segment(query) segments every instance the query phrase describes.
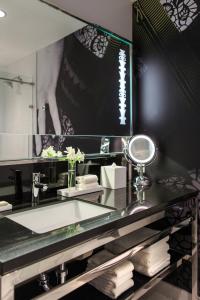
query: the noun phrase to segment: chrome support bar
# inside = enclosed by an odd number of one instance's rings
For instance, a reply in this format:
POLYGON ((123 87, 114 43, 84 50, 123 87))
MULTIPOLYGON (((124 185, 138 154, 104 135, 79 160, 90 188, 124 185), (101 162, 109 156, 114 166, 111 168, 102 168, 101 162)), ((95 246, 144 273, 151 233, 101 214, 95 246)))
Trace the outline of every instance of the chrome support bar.
POLYGON ((14 300, 14 286, 15 288, 14 281, 14 277, 12 273, 10 274, 8 274, 2 277, 0 277, 0 299, 3 300, 14 300))

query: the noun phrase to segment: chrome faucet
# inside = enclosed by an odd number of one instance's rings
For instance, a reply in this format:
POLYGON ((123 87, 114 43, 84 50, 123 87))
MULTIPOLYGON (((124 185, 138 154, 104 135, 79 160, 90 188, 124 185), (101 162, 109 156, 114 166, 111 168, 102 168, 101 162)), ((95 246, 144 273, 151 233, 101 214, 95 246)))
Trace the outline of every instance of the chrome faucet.
POLYGON ((34 203, 38 203, 39 201, 39 192, 40 190, 44 192, 45 191, 48 189, 48 185, 44 183, 40 183, 42 177, 43 179, 45 176, 46 175, 42 174, 40 172, 38 173, 33 173, 32 180, 32 202, 34 203))

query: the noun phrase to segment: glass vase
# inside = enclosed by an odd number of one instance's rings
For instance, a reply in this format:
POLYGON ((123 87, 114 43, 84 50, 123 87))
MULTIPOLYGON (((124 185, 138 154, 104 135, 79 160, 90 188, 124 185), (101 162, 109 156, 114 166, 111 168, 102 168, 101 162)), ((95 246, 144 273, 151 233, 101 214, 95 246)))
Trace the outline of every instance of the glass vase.
POLYGON ((76 163, 72 162, 74 163, 72 163, 68 161, 68 188, 73 189, 75 188, 76 184, 76 163))

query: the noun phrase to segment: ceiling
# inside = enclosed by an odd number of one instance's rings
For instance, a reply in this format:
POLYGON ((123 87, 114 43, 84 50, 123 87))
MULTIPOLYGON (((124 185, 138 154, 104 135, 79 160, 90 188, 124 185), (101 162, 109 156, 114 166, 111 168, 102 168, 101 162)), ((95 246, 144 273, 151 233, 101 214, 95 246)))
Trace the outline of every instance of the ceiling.
POLYGON ((67 15, 60 11, 53 8, 48 5, 37 0, 0 0, 0 8, 4 10, 7 14, 6 18, 0 18, 0 65, 5 66, 9 65, 60 39, 85 26, 87 24, 67 15))
POLYGON ((137 0, 45 0, 45 1, 65 10, 73 15, 78 17, 91 23, 97 24, 106 29, 116 34, 129 40, 132 40, 132 2, 137 0))

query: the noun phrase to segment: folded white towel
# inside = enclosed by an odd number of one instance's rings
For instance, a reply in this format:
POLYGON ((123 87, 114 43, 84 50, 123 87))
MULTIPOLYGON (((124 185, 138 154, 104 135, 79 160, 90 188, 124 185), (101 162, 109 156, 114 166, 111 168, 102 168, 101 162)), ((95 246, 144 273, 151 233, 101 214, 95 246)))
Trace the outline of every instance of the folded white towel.
MULTIPOLYGON (((114 258, 114 255, 108 251, 106 250, 102 250, 88 259, 88 270, 93 268, 101 264, 102 264, 111 259, 114 258)), ((123 262, 118 264, 117 266, 107 271, 106 274, 112 276, 121 277, 133 271, 134 269, 133 263, 127 260, 123 262)))
POLYGON ((167 243, 165 248, 160 248, 159 251, 152 252, 144 252, 143 250, 138 253, 131 258, 131 260, 134 264, 136 263, 140 265, 147 266, 145 267, 150 267, 153 265, 157 264, 158 261, 164 260, 168 258, 169 256, 168 252, 169 248, 169 246, 167 243))
POLYGON ((148 238, 149 238, 157 233, 159 233, 159 231, 154 230, 144 227, 134 232, 116 240, 106 245, 105 248, 111 252, 115 254, 117 254, 121 253, 139 243, 143 241, 148 238))
POLYGON ((102 275, 94 280, 92 281, 99 285, 104 286, 105 289, 112 289, 116 288, 121 285, 123 284, 133 277, 133 273, 131 272, 121 277, 111 276, 110 276, 106 274, 102 275))
POLYGON ((98 182, 98 177, 95 175, 87 174, 89 175, 80 176, 76 177, 76 180, 78 184, 89 184, 93 183, 98 182))
POLYGON ((134 265, 136 271, 150 277, 154 276, 154 275, 170 264, 170 254, 169 257, 166 259, 158 262, 157 264, 150 267, 149 268, 141 265, 137 264, 134 265))
POLYGON ((164 238, 159 241, 148 247, 143 250, 141 250, 145 253, 152 253, 157 251, 159 252, 162 248, 162 251, 165 251, 165 249, 169 249, 169 247, 167 243, 169 239, 169 236, 168 236, 164 238))
MULTIPOLYGON (((122 280, 124 276, 129 275, 127 274, 132 274, 132 276, 129 278, 133 277, 133 274, 134 267, 133 263, 127 260, 122 263, 121 263, 115 267, 106 272, 103 276, 102 274, 101 277, 104 277, 105 275, 106 280, 114 281, 117 280, 122 280)), ((90 270, 98 266, 95 264, 90 263, 87 267, 87 270, 90 270)))
POLYGON ((95 188, 99 186, 98 182, 93 182, 95 183, 86 184, 84 183, 76 184, 76 188, 81 189, 95 188))
POLYGON ((101 292, 113 299, 115 299, 121 295, 124 292, 128 289, 132 287, 134 284, 133 280, 131 279, 130 279, 123 284, 117 287, 118 288, 110 289, 111 288, 106 289, 105 290, 104 285, 96 284, 96 283, 92 281, 93 282, 89 283, 101 292))

